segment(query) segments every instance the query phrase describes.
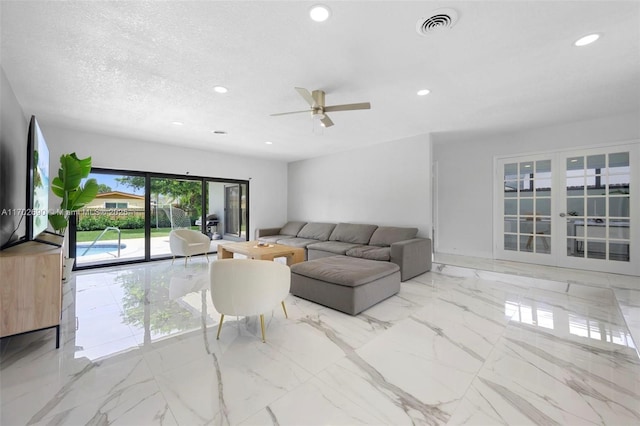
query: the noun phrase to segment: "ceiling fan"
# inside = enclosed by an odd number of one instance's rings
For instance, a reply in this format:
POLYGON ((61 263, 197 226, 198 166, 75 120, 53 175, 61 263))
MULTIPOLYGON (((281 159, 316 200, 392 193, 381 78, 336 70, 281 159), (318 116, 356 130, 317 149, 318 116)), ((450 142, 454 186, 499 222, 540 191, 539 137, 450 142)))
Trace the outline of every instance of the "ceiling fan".
POLYGON ((329 127, 334 125, 333 121, 325 114, 329 112, 370 109, 371 107, 369 102, 360 103, 325 106, 325 92, 321 90, 315 90, 310 93, 307 89, 296 87, 295 89, 305 100, 310 105, 310 109, 298 111, 271 114, 271 116, 277 116, 300 113, 310 112, 313 117, 319 119, 322 126, 329 127))

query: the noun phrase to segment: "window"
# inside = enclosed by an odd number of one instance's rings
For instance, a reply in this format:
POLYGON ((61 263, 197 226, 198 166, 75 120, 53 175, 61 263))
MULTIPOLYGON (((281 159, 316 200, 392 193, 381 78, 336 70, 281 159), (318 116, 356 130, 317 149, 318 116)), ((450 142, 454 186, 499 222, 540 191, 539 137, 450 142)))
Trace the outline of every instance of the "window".
POLYGON ((126 202, 105 202, 105 209, 127 209, 128 207, 128 203, 126 202))

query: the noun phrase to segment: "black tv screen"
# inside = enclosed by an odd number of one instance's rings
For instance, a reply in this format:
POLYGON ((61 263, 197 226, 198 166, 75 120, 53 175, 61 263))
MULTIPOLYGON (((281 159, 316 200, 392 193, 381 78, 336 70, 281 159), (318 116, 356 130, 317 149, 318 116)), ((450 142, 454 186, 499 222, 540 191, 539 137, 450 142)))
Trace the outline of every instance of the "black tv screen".
POLYGON ((29 127, 27 149, 27 158, 26 217, 26 232, 25 239, 29 241, 35 240, 48 228, 48 214, 49 206, 48 202, 49 194, 49 151, 44 137, 35 116, 31 116, 29 127))

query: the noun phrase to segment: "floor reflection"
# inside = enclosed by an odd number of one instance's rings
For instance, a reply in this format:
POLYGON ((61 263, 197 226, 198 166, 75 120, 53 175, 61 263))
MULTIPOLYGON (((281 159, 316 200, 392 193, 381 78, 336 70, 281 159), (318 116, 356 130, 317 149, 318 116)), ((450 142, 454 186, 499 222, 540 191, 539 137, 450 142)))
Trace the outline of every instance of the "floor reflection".
POLYGON ((173 264, 162 262, 135 267, 80 272, 75 275, 75 289, 76 293, 75 314, 76 318, 75 345, 78 349, 76 355, 93 360, 150 344, 160 339, 207 327, 217 322, 218 315, 209 297, 209 286, 208 263, 203 259, 193 259, 186 268, 180 263, 173 264))

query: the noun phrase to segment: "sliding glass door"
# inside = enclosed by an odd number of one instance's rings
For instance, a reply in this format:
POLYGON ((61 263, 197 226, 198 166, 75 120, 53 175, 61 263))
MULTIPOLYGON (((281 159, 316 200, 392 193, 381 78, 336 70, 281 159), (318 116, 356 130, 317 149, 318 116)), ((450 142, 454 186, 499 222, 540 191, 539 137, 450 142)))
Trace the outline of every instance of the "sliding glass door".
POLYGON ((248 181, 225 179, 122 171, 94 168, 90 177, 95 178, 100 186, 98 197, 80 212, 69 228, 71 235, 70 255, 77 258, 76 267, 91 267, 172 257, 169 242, 169 235, 172 230, 183 228, 195 230, 208 235, 211 241, 210 252, 216 252, 218 243, 224 240, 237 241, 247 240, 249 195, 248 181))
POLYGON ((97 180, 99 187, 99 192, 94 200, 77 213, 75 220, 75 245, 70 248, 71 256, 76 258, 76 266, 80 267, 92 265, 120 263, 124 261, 145 260, 145 213, 146 215, 144 176, 132 173, 101 171, 91 173, 89 177, 97 180), (143 183, 138 186, 131 186, 132 182, 143 183))
POLYGON ((151 221, 150 254, 152 258, 171 256, 169 241, 169 233, 175 229, 191 229, 200 231, 200 227, 195 223, 201 220, 203 210, 202 193, 203 179, 182 178, 159 176, 150 176, 150 203, 151 221))
POLYGON ((242 239, 246 237, 246 185, 242 184, 225 185, 225 235, 242 239))

